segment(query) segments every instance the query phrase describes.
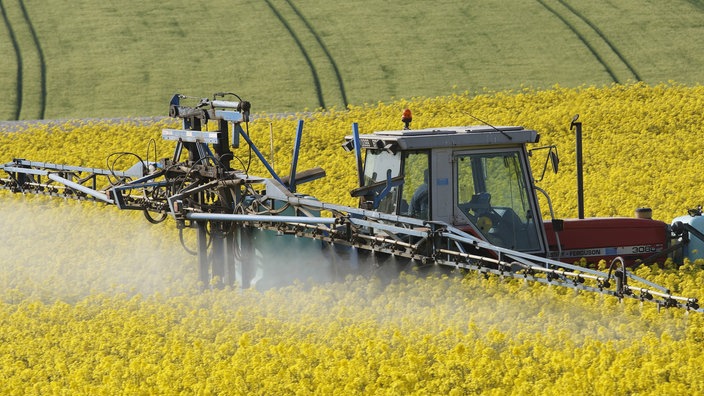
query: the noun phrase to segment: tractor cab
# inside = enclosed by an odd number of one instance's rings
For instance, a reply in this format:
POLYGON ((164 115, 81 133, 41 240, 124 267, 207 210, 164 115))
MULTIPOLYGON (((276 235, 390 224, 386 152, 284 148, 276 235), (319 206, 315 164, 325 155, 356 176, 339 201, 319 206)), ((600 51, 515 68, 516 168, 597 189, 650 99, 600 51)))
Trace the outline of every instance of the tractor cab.
POLYGON ((537 132, 516 126, 505 127, 471 126, 412 130, 380 131, 367 135, 348 136, 346 146, 350 150, 355 147, 354 141, 358 138, 358 146, 365 151, 364 161, 360 149, 358 155, 360 187, 353 190, 352 195, 360 198, 360 207, 386 213, 429 221, 441 221, 452 225, 501 247, 541 255, 546 254, 547 244, 528 159, 526 144, 538 142, 539 136, 537 132))

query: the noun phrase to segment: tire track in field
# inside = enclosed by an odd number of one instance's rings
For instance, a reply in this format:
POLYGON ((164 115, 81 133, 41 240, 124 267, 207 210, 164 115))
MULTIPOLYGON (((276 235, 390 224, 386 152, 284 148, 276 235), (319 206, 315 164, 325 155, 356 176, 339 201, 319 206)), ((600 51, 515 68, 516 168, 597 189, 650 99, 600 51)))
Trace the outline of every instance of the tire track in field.
POLYGON ((15 112, 12 120, 18 120, 21 112, 23 87, 22 86, 23 78, 22 74, 23 66, 22 58, 20 48, 6 10, 2 0, 0 0, 0 12, 2 15, 4 23, 14 50, 17 65, 16 76, 16 85, 15 112))
POLYGON ((291 0, 285 0, 309 30, 324 53, 330 64, 334 72, 344 107, 347 107, 348 103, 344 86, 344 83, 338 67, 334 59, 325 45, 320 36, 314 29, 313 27, 307 20, 293 3, 291 0))
POLYGON ((342 77, 334 59, 322 40, 320 36, 296 6, 289 0, 284 0, 286 4, 292 11, 295 19, 288 20, 281 11, 281 7, 277 8, 271 0, 265 0, 267 5, 287 31, 295 43, 306 62, 311 72, 319 107, 323 108, 327 108, 324 92, 331 93, 332 91, 339 92, 342 103, 346 108, 348 103, 342 77), (322 52, 325 64, 321 70, 329 67, 334 77, 330 79, 337 82, 337 88, 331 88, 327 86, 323 86, 318 68, 311 53, 318 50, 322 52), (304 32, 293 27, 296 22, 302 24, 304 32), (302 39, 302 35, 308 35, 310 39, 306 40, 302 39), (305 40, 309 45, 304 44, 305 40))
POLYGON ((46 64, 44 54, 37 35, 26 8, 23 0, 18 0, 25 22, 30 32, 35 49, 37 53, 40 72, 40 85, 39 106, 39 110, 37 119, 44 119, 46 104, 47 91, 46 82, 46 64))
POLYGON ((577 18, 585 25, 587 29, 595 33, 600 43, 609 48, 609 54, 602 54, 596 48, 576 26, 570 22, 564 14, 559 12, 557 9, 550 6, 543 0, 536 0, 540 5, 560 20, 566 27, 572 31, 593 56, 603 67, 613 82, 618 83, 622 82, 618 77, 612 67, 606 61, 604 57, 607 55, 612 55, 619 59, 619 61, 636 80, 640 81, 640 77, 633 67, 630 65, 616 48, 597 27, 581 14, 563 0, 555 0, 566 9, 565 13, 573 16, 577 18))
POLYGON ((611 50, 618 58, 633 76, 637 81, 642 81, 639 75, 632 65, 628 62, 618 49, 615 46, 595 24, 594 24, 579 12, 563 0, 558 0, 561 4, 581 20, 592 29, 611 50))
POLYGON ((16 91, 16 99, 13 119, 43 119, 45 114, 47 93, 46 84, 46 64, 43 52, 37 35, 26 8, 23 0, 16 0, 16 8, 10 8, 7 1, 0 0, 0 10, 11 42, 14 50, 17 66, 15 87, 16 91), (38 82, 39 86, 28 85, 29 79, 34 75, 35 67, 39 74, 38 82), (30 55, 28 60, 26 49, 28 42, 36 54, 30 55), (28 110, 34 112, 36 108, 35 114, 27 114, 28 110), (37 102, 30 106, 27 101, 37 102), (11 10, 20 12, 12 14, 11 10))

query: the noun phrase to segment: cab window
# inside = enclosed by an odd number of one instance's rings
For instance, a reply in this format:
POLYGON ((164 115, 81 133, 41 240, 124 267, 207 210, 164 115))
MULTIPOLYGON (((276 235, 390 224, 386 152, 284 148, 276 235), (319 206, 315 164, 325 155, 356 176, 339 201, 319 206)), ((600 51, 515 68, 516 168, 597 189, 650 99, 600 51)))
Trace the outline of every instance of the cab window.
POLYGON ((531 209, 526 177, 518 150, 513 151, 489 152, 464 154, 457 157, 456 181, 457 191, 457 206, 460 211, 488 241, 499 246, 522 251, 532 251, 540 249, 535 213, 531 209))
POLYGON ((430 220, 430 203, 429 168, 429 155, 427 151, 405 152, 403 163, 403 168, 404 182, 401 195, 402 201, 401 210, 400 214, 424 220, 430 220))
POLYGON ((429 169, 429 153, 425 151, 414 151, 393 153, 383 150, 368 151, 365 161, 365 185, 380 184, 375 190, 375 197, 379 200, 377 210, 381 212, 413 217, 426 220, 430 219, 430 194, 428 181, 429 169), (387 190, 385 183, 391 180, 391 187, 387 190))

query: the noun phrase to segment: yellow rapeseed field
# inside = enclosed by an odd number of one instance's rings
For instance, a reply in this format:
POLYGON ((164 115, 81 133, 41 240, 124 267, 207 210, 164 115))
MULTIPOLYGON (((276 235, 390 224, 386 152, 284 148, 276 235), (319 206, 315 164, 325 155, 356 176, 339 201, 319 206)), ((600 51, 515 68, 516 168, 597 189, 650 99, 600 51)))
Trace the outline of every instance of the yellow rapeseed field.
MULTIPOLYGON (((390 284, 355 276, 337 284, 298 284, 266 291, 224 289, 201 292, 196 284, 196 260, 180 247, 173 221, 152 227, 139 216, 96 204, 0 194, 0 395, 39 394, 396 394, 704 394, 704 315, 671 310, 659 311, 653 306, 495 277, 403 274, 390 284)), ((414 99, 287 117, 257 114, 248 130, 264 153, 270 158, 270 130, 275 134, 273 156, 276 171, 287 174, 297 119, 305 119, 300 170, 322 165, 328 177, 299 188, 323 200, 355 205, 347 192, 355 186, 354 159, 339 146, 357 121, 363 134, 381 129, 400 129, 403 108, 413 109, 413 128, 477 124, 475 117, 495 125, 520 125, 541 131, 541 144, 557 144, 562 161, 559 174, 548 174, 540 185, 551 194, 557 217, 576 217, 574 134, 568 129, 572 115, 579 114, 584 126, 586 211, 588 216, 631 216, 638 206, 652 206, 655 218, 667 221, 704 202, 700 162, 704 105, 704 86, 632 84, 595 88, 532 90, 414 99)), ((157 156, 168 157, 173 146, 160 140, 160 130, 175 123, 166 121, 148 124, 89 122, 31 126, 16 132, 0 132, 0 162, 18 158, 106 168, 105 158, 115 151, 133 151, 146 158, 149 139, 157 139, 157 156)), ((687 263, 678 268, 668 262, 661 266, 639 267, 637 274, 686 295, 704 298, 704 262, 687 263)), ((241 148, 233 165, 249 166, 249 151, 241 148)), ((536 154, 533 166, 539 172, 545 158, 536 154)), ((261 175, 265 171, 252 160, 250 172, 261 175)), ((129 167, 128 157, 119 166, 129 167)))

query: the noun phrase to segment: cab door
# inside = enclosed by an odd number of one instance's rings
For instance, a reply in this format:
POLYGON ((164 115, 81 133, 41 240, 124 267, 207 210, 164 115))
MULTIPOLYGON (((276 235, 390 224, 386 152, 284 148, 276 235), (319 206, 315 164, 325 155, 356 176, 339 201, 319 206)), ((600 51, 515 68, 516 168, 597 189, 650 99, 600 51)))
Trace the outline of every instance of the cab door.
POLYGON ((454 167, 455 187, 454 218, 456 223, 470 225, 474 232, 496 246, 535 254, 545 254, 545 236, 534 190, 532 186, 532 177, 524 150, 517 148, 471 150, 456 152, 453 159, 454 167))

